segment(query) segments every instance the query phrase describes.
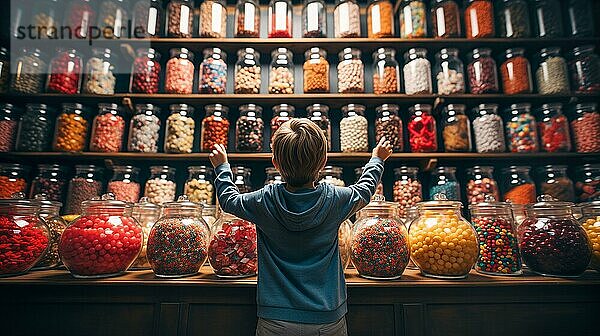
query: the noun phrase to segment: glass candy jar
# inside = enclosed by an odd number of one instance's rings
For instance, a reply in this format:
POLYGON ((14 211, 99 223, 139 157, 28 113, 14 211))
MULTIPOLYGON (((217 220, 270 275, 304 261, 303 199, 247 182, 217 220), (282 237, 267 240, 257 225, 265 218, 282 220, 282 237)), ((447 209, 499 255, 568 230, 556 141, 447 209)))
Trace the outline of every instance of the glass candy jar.
POLYGON ((223 144, 227 149, 228 143, 228 135, 230 123, 227 117, 229 108, 220 104, 205 105, 206 116, 202 121, 200 145, 201 152, 211 152, 214 148, 214 144, 223 144))
POLYGON ((170 59, 166 62, 165 83, 165 93, 176 94, 190 94, 193 92, 194 76, 195 68, 194 63, 194 53, 185 48, 174 48, 170 50, 170 59))
POLYGON ((392 37, 394 36, 394 6, 391 0, 370 0, 367 9, 367 27, 368 37, 374 39, 392 37))
POLYGON ((577 47, 570 52, 569 66, 571 77, 572 89, 577 93, 595 93, 600 91, 600 58, 594 51, 594 47, 590 45, 577 47))
POLYGON ((292 4, 290 0, 270 0, 268 8, 268 38, 290 38, 293 36, 292 13, 292 4))
POLYGON ((144 196, 148 198, 148 202, 154 203, 160 205, 167 202, 174 202, 176 190, 175 174, 177 169, 167 166, 150 166, 150 178, 146 181, 144 191, 144 196))
POLYGON ((267 167, 265 170, 266 175, 265 186, 267 185, 284 183, 283 179, 277 169, 273 167, 267 167))
POLYGON ((582 203, 585 202, 600 201, 600 165, 596 164, 586 164, 581 166, 576 169, 576 182, 575 187, 578 199, 578 201, 582 203))
POLYGON ((0 104, 0 152, 10 152, 14 150, 17 134, 19 117, 17 113, 18 112, 14 105, 9 103, 0 104))
POLYGON ((58 250, 61 236, 68 224, 60 215, 60 210, 63 203, 51 201, 46 199, 45 194, 35 194, 35 200, 40 204, 39 216, 47 226, 49 230, 49 245, 48 249, 41 259, 37 262, 32 270, 45 270, 52 269, 58 266, 61 262, 58 250))
POLYGON ((405 64, 403 68, 405 89, 407 95, 420 94, 432 94, 432 84, 431 65, 427 57, 427 50, 422 48, 413 48, 404 53, 405 64))
POLYGON ((59 48, 56 56, 51 60, 48 71, 48 77, 46 85, 46 92, 53 93, 58 93, 71 95, 80 93, 80 85, 82 73, 82 59, 77 50, 71 49, 59 48))
POLYGON ((327 60, 327 55, 326 51, 318 47, 313 47, 305 52, 305 61, 303 65, 303 69, 304 81, 303 85, 304 89, 304 93, 328 93, 330 89, 329 82, 329 64, 327 60))
POLYGON ((470 54, 470 61, 467 67, 467 74, 470 91, 473 94, 486 94, 497 93, 499 89, 498 75, 495 61, 491 56, 491 49, 487 48, 476 48, 470 54))
POLYGON ((567 15, 569 19, 568 25, 570 36, 577 37, 590 37, 594 36, 594 25, 595 27, 594 12, 591 0, 569 0, 567 3, 567 15))
POLYGON ((140 169, 132 166, 115 166, 111 169, 113 170, 113 175, 107 186, 107 192, 113 193, 116 200, 119 200, 132 203, 138 202, 140 195, 140 190, 139 173, 140 169))
POLYGON ((344 48, 338 55, 339 61, 337 68, 337 75, 338 93, 363 93, 365 88, 364 71, 364 65, 361 56, 361 52, 358 48, 344 48))
POLYGON ((132 10, 133 18, 133 27, 136 38, 145 37, 161 37, 163 21, 165 19, 163 11, 163 0, 139 0, 134 3, 132 10))
POLYGON ((199 92, 206 94, 224 94, 226 90, 227 74, 226 53, 219 48, 207 48, 203 50, 204 60, 200 65, 199 82, 199 92))
POLYGON ((123 38, 127 37, 125 31, 127 31, 127 26, 130 21, 128 10, 129 8, 129 3, 125 0, 103 0, 99 7, 98 27, 102 32, 103 38, 123 38))
POLYGON ((511 95, 518 94, 525 94, 532 93, 533 86, 531 72, 530 63, 524 55, 525 53, 524 49, 520 48, 516 48, 512 49, 507 49, 505 53, 505 61, 500 66, 500 71, 502 80, 502 84, 505 94, 511 95))
POLYGON ((18 130, 15 149, 20 152, 42 152, 47 150, 50 148, 52 141, 52 132, 54 128, 53 123, 54 119, 53 112, 46 104, 27 104, 25 111, 21 117, 18 130))
POLYGON ((394 169, 395 180, 393 188, 393 198, 394 202, 398 203, 398 216, 401 218, 406 218, 407 216, 408 209, 415 206, 419 202, 423 201, 423 196, 422 185, 417 175, 419 170, 415 167, 409 167, 404 166, 394 169))
POLYGON ((600 115, 597 110, 597 103, 582 103, 576 105, 574 109, 574 116, 571 121, 571 127, 576 150, 577 152, 588 153, 600 152, 600 125, 600 115))
POLYGON ((182 38, 192 38, 194 16, 193 1, 189 0, 170 0, 167 6, 165 30, 167 37, 182 38))
POLYGON ((465 114, 465 106, 461 104, 448 104, 443 111, 443 126, 442 135, 444 143, 444 148, 446 152, 469 152, 472 150, 471 135, 471 128, 469 119, 465 114))
POLYGON ((8 51, 5 47, 0 47, 0 93, 7 93, 9 84, 10 72, 10 59, 8 55, 8 51))
POLYGON ((410 148, 412 152, 436 152, 438 148, 437 143, 436 121, 431 113, 431 105, 425 104, 417 104, 410 107, 409 110, 410 115, 407 129, 408 127, 410 148))
POLYGON ((503 183, 502 187, 503 193, 503 200, 515 204, 525 205, 535 203, 536 199, 536 189, 534 181, 531 178, 529 174, 531 167, 525 166, 511 166, 502 170, 503 174, 503 183))
POLYGON ((212 228, 217 219, 217 206, 213 205, 204 205, 202 213, 202 217, 210 228, 212 228))
POLYGON ((100 197, 103 191, 102 176, 102 169, 93 165, 75 165, 75 176, 69 181, 66 206, 64 212, 68 215, 80 215, 82 212, 82 203, 91 199, 100 197))
POLYGON ((558 103, 552 103, 548 104, 543 104, 542 107, 537 110, 538 119, 537 123, 539 132, 540 144, 541 150, 547 152, 570 152, 572 148, 571 143, 571 139, 568 119, 562 114, 562 104, 558 103))
POLYGON ((160 65, 161 54, 153 48, 141 48, 137 50, 137 54, 132 64, 129 89, 131 93, 155 94, 159 92, 159 86, 161 71, 161 63, 160 65))
POLYGON ((213 177, 213 170, 206 166, 190 166, 188 169, 188 177, 184 187, 184 193, 191 202, 200 203, 207 205, 213 204, 214 187, 211 181, 213 177))
POLYGON ((335 38, 356 38, 361 36, 360 13, 360 8, 358 2, 355 0, 336 0, 336 3, 334 11, 334 34, 335 38))
POLYGON ((325 2, 322 0, 304 0, 302 12, 302 33, 304 38, 313 38, 326 37, 327 33, 327 19, 325 2))
POLYGON ((62 202, 66 194, 65 194, 67 186, 66 171, 67 171, 66 167, 55 164, 38 164, 37 168, 38 172, 36 177, 32 181, 29 195, 31 199, 38 194, 45 194, 48 200, 58 202, 62 202))
POLYGON ((251 169, 247 167, 240 166, 232 167, 233 181, 240 193, 248 193, 252 191, 252 186, 250 176, 251 178, 251 169))
POLYGON ((532 11, 534 20, 534 30, 536 37, 543 38, 558 38, 563 37, 563 31, 562 8, 559 0, 534 0, 532 5, 533 7, 532 11))
POLYGON ((497 183, 493 176, 494 167, 488 166, 474 166, 474 167, 467 169, 467 186, 466 184, 467 200, 468 204, 477 204, 486 202, 488 197, 491 197, 494 201, 502 199, 500 197, 499 188, 497 183))
POLYGON ((373 86, 374 94, 392 94, 400 92, 400 74, 399 65, 395 58, 396 52, 393 48, 378 48, 373 54, 373 86))
POLYGON ((399 12, 400 30, 400 38, 424 38, 428 36, 427 25, 427 6, 424 0, 403 0, 400 6, 399 12))
POLYGON ((88 59, 85 70, 85 76, 82 88, 83 93, 103 95, 111 95, 115 93, 116 79, 116 55, 111 49, 105 48, 93 48, 92 50, 93 56, 88 59))
POLYGON ((238 0, 236 5, 235 18, 235 28, 234 26, 235 37, 242 38, 256 38, 260 37, 260 11, 259 2, 255 0, 238 0))
POLYGON ((375 132, 375 142, 378 143, 382 137, 389 141, 394 152, 403 152, 404 148, 403 129, 403 123, 398 114, 399 108, 397 104, 383 104, 380 106, 376 107, 375 132))
POLYGON ((320 173, 320 179, 319 183, 327 183, 339 187, 344 187, 345 183, 343 179, 343 170, 341 167, 329 166, 325 166, 320 173))
POLYGON ((161 121, 159 117, 160 113, 160 109, 158 106, 151 104, 135 104, 135 112, 130 122, 127 147, 129 152, 150 153, 158 153, 158 143, 160 135, 161 121))
POLYGON ((342 107, 342 118, 340 122, 340 150, 343 152, 368 152, 369 150, 368 122, 364 115, 365 113, 365 106, 357 104, 349 104, 342 107))
POLYGON ((561 165, 546 165, 546 166, 538 168, 538 175, 539 179, 537 185, 538 186, 540 195, 548 195, 557 200, 565 202, 575 202, 575 194, 573 181, 567 176, 567 166, 561 165))
POLYGON ((88 34, 90 33, 91 27, 96 21, 96 13, 95 9, 96 5, 94 0, 82 0, 80 1, 71 1, 66 10, 64 18, 64 26, 69 27, 73 32, 73 36, 78 39, 84 39, 89 38, 88 34))
POLYGON ((147 258, 147 245, 150 232, 153 226, 160 217, 161 207, 148 201, 147 197, 142 197, 139 202, 133 205, 132 216, 141 226, 143 233, 143 242, 141 251, 131 266, 131 270, 142 270, 151 268, 147 258))
POLYGON ((528 4, 526 0, 503 0, 498 2, 495 9, 496 11, 496 19, 498 30, 498 37, 503 38, 527 38, 531 37, 529 14, 528 4))
POLYGON ((35 94, 42 93, 44 86, 44 82, 46 75, 47 65, 43 57, 42 52, 38 49, 23 49, 18 55, 16 59, 11 62, 12 71, 11 84, 11 92, 25 94, 35 94))
POLYGON ((63 103, 61 112, 57 117, 56 121, 53 144, 53 150, 60 152, 80 152, 84 151, 86 145, 88 128, 89 124, 86 110, 81 103, 63 103))
POLYGON ((36 29, 40 29, 37 38, 42 39, 50 39, 55 38, 57 32, 61 24, 61 20, 64 13, 65 7, 62 1, 58 0, 48 0, 44 1, 36 1, 30 5, 33 5, 31 17, 31 23, 36 29))
POLYGON ((18 193, 20 192, 24 193, 27 189, 27 182, 26 178, 27 174, 27 169, 20 164, 2 163, 0 165, 0 199, 9 199, 14 193, 18 193))
POLYGON ((596 201, 582 205, 582 210, 583 216, 580 222, 586 233, 589 241, 592 247, 592 255, 590 264, 590 268, 600 271, 600 202, 596 201))
POLYGON ((199 10, 200 11, 199 18, 199 36, 207 38, 225 38, 226 34, 227 16, 226 1, 222 0, 204 0, 201 4, 199 10))
POLYGON ((431 11, 430 15, 432 24, 432 33, 434 38, 456 38, 461 37, 462 34, 461 21, 458 2, 454 0, 435 0, 431 2, 431 11))
POLYGON ((460 192, 461 188, 457 178, 456 177, 456 167, 439 167, 431 173, 431 185, 429 191, 429 195, 432 200, 436 199, 436 195, 441 194, 445 195, 445 198, 450 200, 459 201, 461 200, 461 196, 460 192))
POLYGON ((208 249, 208 259, 211 267, 217 276, 223 278, 242 278, 256 275, 258 270, 257 233, 255 224, 223 212, 219 219, 214 223, 212 237, 208 249))
POLYGON ((569 76, 567 68, 567 62, 560 54, 560 48, 554 47, 542 49, 538 55, 538 67, 535 73, 538 90, 540 94, 552 95, 555 94, 569 94, 570 92, 569 76))
POLYGON ((343 272, 349 266, 351 259, 351 246, 353 230, 353 223, 349 220, 345 220, 347 221, 342 222, 338 231, 338 245, 342 270, 343 272))
POLYGON ((89 149, 93 152, 121 152, 123 148, 124 135, 126 123, 124 116, 123 109, 116 104, 112 103, 103 103, 98 105, 98 114, 94 119, 92 126, 91 137, 89 149))
POLYGON ((277 130, 286 122, 294 118, 295 109, 293 106, 286 104, 279 104, 272 107, 273 115, 271 121, 271 143, 277 130))
POLYGON ((436 56, 436 63, 435 67, 436 79, 436 90, 439 95, 448 95, 458 93, 465 93, 464 66, 458 55, 458 50, 453 48, 444 48, 436 56))
POLYGON ((537 123, 530 111, 532 105, 525 103, 513 104, 509 108, 504 111, 507 117, 505 128, 508 146, 508 150, 514 153, 531 152, 539 152, 539 147, 537 129, 537 123))
POLYGON ((254 104, 248 104, 240 106, 240 116, 236 123, 236 137, 235 146, 237 151, 244 152, 260 152, 263 150, 264 124, 262 117, 262 107, 254 104))
POLYGON ((238 51, 238 59, 235 65, 234 86, 234 93, 239 94, 256 94, 260 93, 261 81, 261 73, 260 54, 253 48, 247 47, 238 51))
POLYGON ((323 131, 328 142, 328 150, 331 150, 331 138, 332 140, 331 131, 331 122, 329 118, 329 107, 325 105, 319 104, 312 104, 306 108, 307 113, 307 117, 314 123, 323 131))
POLYGON ((271 53, 272 62, 270 63, 268 93, 272 94, 294 94, 294 72, 293 53, 286 48, 278 48, 271 53))
POLYGON ((192 152, 194 140, 195 122, 193 117, 194 113, 194 108, 186 104, 174 104, 170 106, 170 114, 166 122, 166 126, 164 146, 165 153, 181 154, 190 153, 192 152))
POLYGON ((481 104, 473 109, 473 132, 475 140, 476 149, 478 153, 484 153, 503 152, 506 150, 506 146, 504 134, 504 127, 502 118, 497 114, 498 108, 498 104, 481 104))
POLYGON ((481 38, 490 38, 495 36, 494 12, 493 7, 493 0, 467 0, 465 3, 464 19, 465 23, 466 37, 470 39, 481 38))

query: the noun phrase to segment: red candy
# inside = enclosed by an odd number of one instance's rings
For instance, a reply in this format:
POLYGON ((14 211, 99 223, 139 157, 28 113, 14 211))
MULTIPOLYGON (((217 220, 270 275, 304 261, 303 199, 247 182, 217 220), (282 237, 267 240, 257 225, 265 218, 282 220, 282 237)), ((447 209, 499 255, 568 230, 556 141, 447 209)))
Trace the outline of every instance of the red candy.
POLYGON ((215 144, 223 144, 226 148, 228 143, 228 139, 229 121, 224 118, 212 116, 208 116, 203 120, 202 129, 202 138, 201 151, 209 151, 213 150, 215 144))
POLYGON ((249 222, 242 220, 236 220, 229 223, 224 223, 220 230, 216 232, 211 241, 208 251, 208 256, 210 264, 216 275, 230 277, 242 277, 256 275, 258 265, 257 254, 257 235, 255 225, 249 222))
POLYGON ((428 114, 425 114, 411 118, 408 124, 409 140, 412 152, 433 152, 437 151, 436 125, 434 117, 428 114))
POLYGON ((125 121, 123 117, 108 113, 97 116, 94 122, 94 126, 90 146, 90 151, 99 152, 120 152, 122 149, 122 144, 125 127, 125 121))
POLYGON ((563 115, 559 115, 551 118, 545 119, 538 124, 539 132, 542 144, 542 149, 547 152, 566 152, 570 151, 571 147, 570 141, 569 126, 567 118, 563 115))
POLYGON ((154 94, 159 92, 159 77, 161 70, 160 64, 156 59, 148 57, 148 55, 145 55, 138 57, 134 60, 131 82, 131 92, 135 93, 154 94))
POLYGON ((134 203, 138 202, 140 193, 140 184, 135 182, 113 181, 108 183, 107 192, 110 192, 114 194, 116 199, 119 200, 134 203))
POLYGON ((0 152, 8 152, 14 150, 15 141, 17 130, 18 123, 14 120, 0 120, 0 152))
POLYGON ((50 73, 47 85, 47 91, 65 94, 75 94, 79 93, 81 76, 82 60, 73 50, 69 51, 62 51, 51 61, 50 68, 50 73))
POLYGON ((73 1, 67 14, 66 19, 66 24, 70 27, 73 32, 73 35, 77 38, 85 38, 89 36, 90 26, 96 22, 95 16, 96 14, 89 2, 77 1, 73 1))
POLYGON ((2 215, 0 218, 0 276, 17 274, 26 272, 36 263, 47 249, 49 245, 49 234, 43 227, 33 225, 34 221, 39 221, 33 217, 16 217, 2 215))

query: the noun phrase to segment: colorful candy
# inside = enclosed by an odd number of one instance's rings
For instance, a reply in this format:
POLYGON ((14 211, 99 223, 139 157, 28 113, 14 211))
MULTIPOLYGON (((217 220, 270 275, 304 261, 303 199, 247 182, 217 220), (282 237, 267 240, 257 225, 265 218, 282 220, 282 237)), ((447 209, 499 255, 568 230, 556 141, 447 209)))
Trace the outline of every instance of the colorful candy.
POLYGON ((255 225, 249 222, 240 219, 236 219, 230 222, 224 222, 223 224, 213 236, 208 249, 208 260, 216 275, 226 277, 243 277, 255 275, 258 267, 257 244, 257 234, 255 225))
POLYGON ((496 274, 520 274, 521 266, 521 260, 518 248, 518 243, 513 231, 511 221, 501 216, 474 216, 473 220, 473 224, 477 233, 479 244, 479 257, 474 267, 478 272, 496 274))
POLYGON ((218 53, 207 58, 200 64, 200 82, 199 89, 200 93, 211 94, 225 94, 227 78, 227 65, 221 57, 223 56, 215 57, 218 53))

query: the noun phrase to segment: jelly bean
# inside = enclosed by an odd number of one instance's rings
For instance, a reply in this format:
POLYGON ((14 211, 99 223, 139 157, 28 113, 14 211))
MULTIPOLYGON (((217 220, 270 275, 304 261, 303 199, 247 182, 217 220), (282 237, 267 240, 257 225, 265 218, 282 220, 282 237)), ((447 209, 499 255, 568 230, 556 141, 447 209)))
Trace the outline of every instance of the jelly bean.
POLYGON ((484 216, 474 216, 473 220, 473 224, 477 233, 479 244, 479 257, 475 267, 476 270, 483 273, 500 274, 520 274, 521 266, 522 265, 516 237, 513 232, 512 225, 510 221, 502 217, 484 216))

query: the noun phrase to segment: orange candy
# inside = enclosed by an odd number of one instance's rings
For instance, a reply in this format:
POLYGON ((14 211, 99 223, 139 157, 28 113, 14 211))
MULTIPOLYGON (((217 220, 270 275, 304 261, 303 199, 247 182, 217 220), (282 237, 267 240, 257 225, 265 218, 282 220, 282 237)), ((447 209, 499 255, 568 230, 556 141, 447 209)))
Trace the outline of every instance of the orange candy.
POLYGON ((84 150, 86 142, 87 124, 88 126, 87 120, 80 115, 64 113, 58 117, 57 122, 55 139, 54 144, 54 151, 79 152, 84 150))
POLYGON ((26 186, 27 184, 25 180, 21 178, 10 178, 6 176, 0 176, 0 199, 6 199, 10 198, 13 193, 20 192, 25 192, 26 186))

